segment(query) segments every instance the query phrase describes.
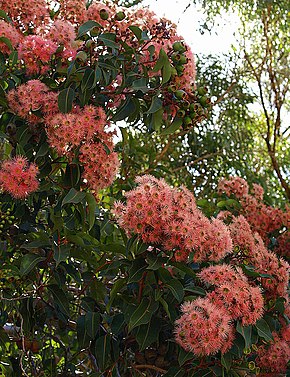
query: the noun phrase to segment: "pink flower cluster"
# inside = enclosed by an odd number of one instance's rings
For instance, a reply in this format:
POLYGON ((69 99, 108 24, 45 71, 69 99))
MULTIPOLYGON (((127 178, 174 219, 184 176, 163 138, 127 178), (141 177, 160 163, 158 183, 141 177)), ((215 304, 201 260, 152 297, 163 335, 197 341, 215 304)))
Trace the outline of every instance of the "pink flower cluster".
MULTIPOLYGON (((229 196, 234 195, 239 199, 242 207, 241 214, 245 217, 251 228, 258 232, 266 244, 269 242, 269 235, 273 232, 284 228, 288 229, 290 225, 290 211, 287 207, 285 213, 280 209, 269 206, 263 203, 263 198, 264 190, 260 185, 254 184, 251 192, 249 192, 249 187, 247 183, 244 179, 237 177, 232 177, 228 179, 223 179, 219 182, 218 189, 220 194, 225 193, 229 196)), ((289 237, 285 231, 279 245, 279 237, 277 239, 279 247, 277 250, 282 255, 290 258, 289 249, 289 244, 285 251, 280 246, 284 244, 284 240, 289 237)))
POLYGON ((19 59, 23 60, 25 64, 27 73, 29 75, 38 74, 42 74, 46 72, 49 67, 47 63, 49 62, 52 56, 56 52, 58 45, 52 41, 48 39, 43 39, 42 37, 35 35, 27 35, 19 45, 18 52, 19 59))
POLYGON ((0 9, 6 12, 9 16, 18 26, 21 30, 24 29, 26 30, 30 28, 39 26, 44 22, 48 22, 49 18, 49 10, 47 2, 44 0, 12 0, 14 1, 6 0, 0 0, 0 9))
POLYGON ((219 220, 216 219, 208 220, 196 206, 194 197, 192 193, 183 186, 179 189, 170 187, 165 181, 146 174, 145 176, 137 177, 136 182, 140 185, 135 189, 127 193, 126 192, 127 204, 116 203, 114 211, 120 226, 125 229, 128 235, 138 234, 144 242, 150 244, 161 245, 163 250, 167 252, 174 252, 175 259, 179 261, 187 261, 189 254, 193 254, 193 260, 198 262, 207 260, 212 261, 219 261, 227 254, 232 251, 232 244, 229 231, 225 225, 219 220))
POLYGON ((190 303, 186 303, 181 307, 182 314, 175 324, 175 340, 186 350, 192 352, 198 356, 203 356, 213 354, 219 351, 225 353, 231 348, 235 335, 234 324, 234 320, 241 320, 243 326, 254 324, 262 317, 264 308, 263 296, 259 288, 250 285, 246 277, 239 268, 235 269, 228 265, 224 264, 204 268, 199 274, 200 279, 206 284, 215 286, 215 289, 207 294, 204 298, 199 298, 190 303))
POLYGON ((279 373, 279 376, 286 373, 287 368, 287 364, 290 359, 290 340, 289 336, 290 330, 290 326, 289 326, 282 329, 280 333, 273 332, 273 340, 270 345, 266 346, 264 345, 260 346, 257 352, 257 356, 256 363, 259 367, 268 372, 275 373, 279 373))
MULTIPOLYGON (((0 37, 4 37, 9 39, 13 48, 15 48, 19 44, 23 37, 22 36, 16 28, 12 25, 8 23, 3 20, 0 20, 0 37)), ((10 54, 11 52, 9 48, 4 42, 0 41, 0 48, 2 53, 5 54, 10 54)))
POLYGON ((191 302, 187 302, 181 306, 182 316, 176 321, 175 334, 175 339, 177 343, 187 351, 191 352, 198 356, 204 356, 214 354, 221 350, 222 354, 226 352, 231 348, 234 337, 234 329, 231 322, 231 318, 226 309, 211 302, 209 298, 199 298, 191 302))
POLYGON ((17 88, 9 91, 7 97, 10 109, 16 114, 24 119, 28 120, 33 125, 37 124, 41 122, 41 118, 34 113, 40 110, 44 114, 52 114, 58 112, 57 97, 57 93, 50 92, 48 87, 39 80, 31 80, 26 83, 19 85, 17 88))
POLYGON ((25 158, 19 156, 14 159, 10 160, 3 161, 0 171, 0 185, 3 190, 9 192, 14 198, 19 199, 24 199, 30 194, 38 189, 39 183, 35 176, 38 174, 38 167, 34 164, 29 164, 25 158))
POLYGON ((75 154, 76 149, 79 149, 79 158, 84 168, 83 178, 86 179, 90 188, 97 191, 112 184, 119 167, 119 162, 117 153, 113 151, 113 144, 112 139, 113 133, 106 130, 108 124, 105 112, 101 107, 89 106, 82 108, 75 108, 73 112, 65 114, 59 113, 45 117, 48 140, 50 145, 56 149, 59 155, 66 155, 70 160, 75 154))
POLYGON ((281 258, 279 259, 275 253, 267 249, 258 233, 253 234, 250 226, 246 219, 242 216, 233 217, 232 222, 229 226, 234 246, 237 246, 239 251, 239 257, 246 263, 255 267, 256 271, 262 274, 268 274, 272 276, 268 278, 266 277, 261 278, 261 283, 265 290, 268 297, 279 297, 279 296, 287 298, 287 289, 289 278, 289 264, 281 258))
POLYGON ((240 269, 234 270, 234 268, 228 265, 224 264, 205 268, 200 272, 199 276, 203 282, 217 287, 212 292, 207 294, 207 296, 213 303, 219 307, 224 307, 233 320, 241 320, 242 325, 245 326, 255 324, 257 320, 261 318, 263 314, 264 302, 260 288, 256 286, 251 286, 245 276, 240 269))

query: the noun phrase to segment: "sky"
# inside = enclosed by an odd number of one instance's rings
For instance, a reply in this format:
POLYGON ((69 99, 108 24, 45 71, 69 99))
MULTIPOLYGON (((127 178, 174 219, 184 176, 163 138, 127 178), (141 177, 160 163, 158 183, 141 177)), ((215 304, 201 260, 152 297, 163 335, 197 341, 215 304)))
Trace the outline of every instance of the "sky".
POLYGON ((142 4, 147 5, 160 17, 164 16, 177 24, 177 31, 187 42, 195 53, 211 53, 216 54, 228 51, 235 42, 234 32, 237 31, 238 25, 238 17, 234 15, 223 15, 222 19, 218 20, 225 26, 215 29, 218 33, 218 35, 206 33, 203 35, 198 31, 199 27, 199 21, 203 19, 202 10, 197 8, 193 5, 186 9, 188 4, 190 3, 190 0, 143 0, 142 4))

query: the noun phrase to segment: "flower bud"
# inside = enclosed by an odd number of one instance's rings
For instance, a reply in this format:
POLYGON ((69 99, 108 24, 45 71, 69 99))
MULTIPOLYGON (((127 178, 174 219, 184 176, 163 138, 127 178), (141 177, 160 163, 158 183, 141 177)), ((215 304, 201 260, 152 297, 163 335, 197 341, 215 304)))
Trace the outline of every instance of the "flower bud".
POLYGON ((107 20, 109 17, 109 15, 107 11, 105 10, 107 9, 101 9, 99 13, 100 13, 100 16, 102 20, 107 20))
POLYGON ((184 52, 186 51, 186 48, 182 42, 174 42, 173 46, 172 46, 174 51, 183 53, 184 52))
POLYGON ((186 96, 186 92, 182 90, 176 90, 174 93, 175 97, 178 99, 182 99, 186 96))
POLYGON ((79 51, 76 56, 76 59, 80 61, 84 62, 86 61, 88 56, 87 55, 84 51, 79 51))
POLYGON ((116 14, 115 19, 118 21, 122 21, 126 16, 124 12, 122 11, 120 11, 116 14))

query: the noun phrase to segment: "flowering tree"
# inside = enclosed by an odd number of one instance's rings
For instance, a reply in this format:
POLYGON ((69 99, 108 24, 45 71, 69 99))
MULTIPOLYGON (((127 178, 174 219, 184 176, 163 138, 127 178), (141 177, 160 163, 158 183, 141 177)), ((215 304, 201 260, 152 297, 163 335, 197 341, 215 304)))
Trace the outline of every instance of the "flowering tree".
MULTIPOLYGON (((183 136, 206 117, 211 104, 205 87, 196 87, 194 57, 189 47, 168 20, 158 18, 147 9, 128 10, 107 1, 85 4, 84 0, 12 2, 0 0, 0 56, 1 156, 0 183, 1 187, 0 230, 1 239, 0 368, 4 376, 72 376, 79 375, 102 376, 243 376, 247 373, 268 376, 286 373, 290 351, 288 282, 290 265, 280 256, 289 257, 289 208, 284 211, 264 205, 262 188, 256 185, 250 189, 243 179, 222 180, 211 200, 199 200, 185 187, 172 187, 163 180, 147 174, 137 177, 132 188, 120 173, 128 170, 126 124, 149 134, 183 136), (120 153, 114 150, 114 142, 122 134, 120 153)), ((163 160, 161 152, 155 162, 163 160)))

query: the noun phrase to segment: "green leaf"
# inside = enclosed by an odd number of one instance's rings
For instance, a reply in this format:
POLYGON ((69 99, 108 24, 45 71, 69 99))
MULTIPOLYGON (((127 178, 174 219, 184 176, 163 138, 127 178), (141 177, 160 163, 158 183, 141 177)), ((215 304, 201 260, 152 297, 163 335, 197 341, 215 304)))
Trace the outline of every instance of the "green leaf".
POLYGON ((45 258, 35 254, 27 254, 22 258, 20 266, 20 275, 23 276, 27 275, 38 263, 45 260, 45 258))
POLYGON ((195 294, 199 296, 204 296, 206 295, 206 291, 202 288, 198 286, 195 286, 191 284, 186 286, 185 286, 184 290, 195 294))
POLYGON ((96 312, 88 312, 85 316, 85 325, 86 331, 90 338, 93 339, 96 337, 99 328, 100 320, 100 314, 96 312))
POLYGON ((129 333, 130 332, 136 327, 145 324, 147 324, 150 320, 153 314, 157 309, 158 308, 158 304, 157 302, 153 302, 147 298, 143 298, 142 302, 141 302, 133 313, 131 318, 130 319, 128 329, 129 333))
POLYGON ((59 288, 56 284, 51 284, 53 285, 49 285, 48 288, 53 297, 54 301, 57 305, 62 313, 66 315, 68 317, 70 316, 69 309, 69 303, 67 295, 65 294, 63 290, 59 288))
POLYGON ((0 9, 0 18, 5 20, 6 22, 10 23, 11 21, 11 20, 8 16, 4 10, 0 9))
POLYGON ((256 329, 257 329, 258 335, 267 341, 269 341, 273 340, 273 338, 271 330, 267 322, 262 318, 263 319, 258 320, 255 325, 256 329))
POLYGON ((146 263, 147 261, 148 265, 147 269, 152 270, 158 270, 165 262, 166 264, 167 258, 158 257, 152 254, 148 254, 146 258, 146 263))
POLYGON ((165 60, 162 70, 162 84, 164 84, 168 82, 170 80, 172 72, 172 67, 168 58, 168 56, 165 60))
POLYGON ((88 347, 90 342, 90 338, 87 333, 86 324, 86 317, 85 315, 81 315, 77 320, 77 325, 76 330, 77 328, 77 334, 78 344, 80 349, 83 349, 88 347))
POLYGON ((158 339, 161 327, 161 323, 160 319, 156 318, 152 318, 154 319, 151 319, 150 323, 145 325, 141 325, 138 329, 138 331, 136 335, 136 339, 139 345, 140 349, 140 351, 142 351, 153 343, 157 341, 158 339))
POLYGON ((90 193, 86 193, 86 200, 88 207, 87 215, 87 219, 89 224, 89 230, 91 230, 95 222, 96 217, 96 213, 95 213, 97 206, 95 196, 90 193))
POLYGON ((15 50, 14 49, 11 42, 7 37, 1 36, 0 38, 0 42, 2 42, 6 44, 11 51, 15 50))
POLYGON ((113 117, 112 116, 112 121, 115 122, 120 121, 125 119, 129 116, 136 111, 136 107, 135 102, 130 98, 132 97, 128 97, 122 105, 117 111, 113 117))
POLYGON ((96 360, 101 370, 103 371, 108 363, 110 356, 111 345, 110 342, 110 337, 107 333, 106 335, 100 337, 96 340, 94 350, 94 354, 96 358, 96 360))
POLYGON ((2 349, 2 352, 7 349, 7 347, 10 342, 9 336, 7 334, 3 328, 0 328, 0 345, 2 349))
POLYGON ((184 365, 186 362, 187 361, 195 358, 194 354, 190 352, 186 351, 182 348, 180 347, 178 358, 178 362, 180 366, 184 365))
POLYGON ((132 88, 137 91, 139 90, 145 93, 149 90, 148 85, 148 80, 145 78, 141 78, 136 80, 132 82, 132 88))
POLYGON ((90 89, 94 88, 96 84, 96 71, 89 67, 88 66, 85 70, 83 78, 81 84, 81 89, 83 92, 90 89))
POLYGON ((163 107, 156 112, 150 115, 151 119, 149 123, 149 128, 150 130, 154 130, 158 132, 159 132, 162 126, 163 122, 163 116, 164 112, 163 107))
POLYGON ((75 92, 72 88, 71 86, 60 91, 58 97, 58 104, 59 110, 63 113, 67 113, 71 111, 72 109, 73 101, 75 97, 75 92))
POLYGON ((139 42, 142 38, 142 31, 139 27, 132 25, 133 26, 129 26, 129 28, 134 34, 138 40, 139 42))
POLYGON ((82 36, 86 34, 94 28, 97 27, 97 28, 100 27, 100 28, 102 27, 99 23, 95 22, 97 21, 89 20, 79 27, 78 33, 77 35, 77 39, 81 38, 82 36))
POLYGON ((115 49, 120 49, 120 45, 119 44, 115 42, 116 36, 114 33, 103 33, 98 36, 98 39, 103 42, 105 46, 115 49))
POLYGON ((221 357, 221 362, 224 367, 225 367, 227 372, 229 371, 232 365, 233 357, 234 356, 230 353, 225 353, 227 354, 222 354, 221 357))
POLYGON ((167 135, 172 134, 178 130, 179 130, 182 124, 183 124, 183 120, 181 118, 177 118, 177 116, 173 121, 169 127, 163 130, 162 129, 161 135, 167 135))
POLYGON ((110 294, 110 298, 108 304, 106 305, 106 309, 108 313, 109 311, 111 306, 118 293, 119 293, 122 287, 126 284, 126 280, 125 278, 121 278, 114 282, 113 288, 111 289, 110 294))
POLYGON ((69 203, 73 203, 76 204, 82 202, 82 200, 86 197, 86 193, 84 192, 77 191, 76 189, 72 188, 71 188, 67 195, 64 198, 62 202, 62 206, 69 203))
POLYGON ((184 294, 184 290, 183 286, 180 282, 179 280, 172 280, 168 282, 167 281, 166 287, 168 287, 173 295, 179 303, 183 300, 184 294))
POLYGON ((143 259, 141 258, 134 260, 128 272, 129 272, 129 276, 128 283, 130 283, 138 281, 141 279, 142 275, 146 268, 146 265, 143 259))
POLYGON ((241 334, 243 337, 245 341, 245 348, 250 348, 252 343, 251 340, 252 330, 252 326, 242 326, 240 321, 238 321, 237 324, 236 328, 237 332, 241 334))
POLYGON ((54 258, 55 262, 56 260, 56 266, 58 266, 61 262, 65 261, 69 258, 71 246, 69 245, 60 245, 54 244, 53 246, 54 258))
POLYGON ((162 108, 163 104, 163 103, 162 99, 156 96, 155 95, 152 99, 152 101, 149 110, 144 114, 148 114, 155 113, 162 108))

